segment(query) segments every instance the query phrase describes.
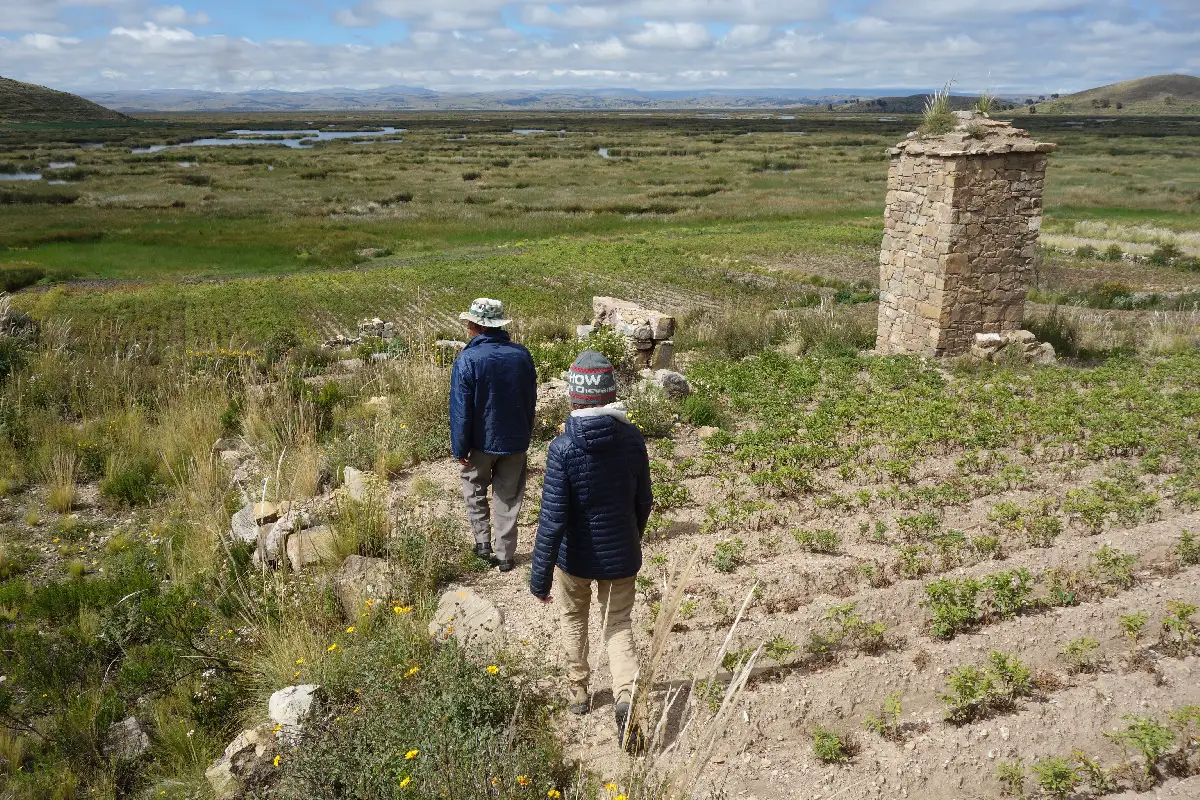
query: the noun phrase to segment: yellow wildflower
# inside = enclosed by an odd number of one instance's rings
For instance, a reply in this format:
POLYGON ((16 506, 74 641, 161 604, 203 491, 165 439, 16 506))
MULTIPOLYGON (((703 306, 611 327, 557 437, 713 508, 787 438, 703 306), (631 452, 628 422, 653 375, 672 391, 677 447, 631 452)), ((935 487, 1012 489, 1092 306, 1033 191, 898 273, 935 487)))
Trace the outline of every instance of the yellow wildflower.
POLYGON ((419 755, 419 749, 412 749, 405 754, 405 760, 411 760, 415 758, 419 755))
POLYGON ((275 767, 279 767, 282 759, 281 760, 281 755, 276 755, 273 760, 273 764, 275 767))
POLYGON ((559 800, 562 796, 561 792, 556 789, 551 789, 547 791, 547 797, 551 800, 559 800))
POLYGON ((501 783, 501 779, 499 776, 495 776, 489 780, 492 787, 498 787, 501 783))
POLYGON ((354 633, 356 629, 355 626, 352 625, 346 628, 346 633, 354 633))
POLYGON ((358 706, 357 706, 353 709, 352 713, 356 714, 360 711, 360 707, 358 706))
POLYGON ((517 778, 517 782, 522 788, 527 787, 530 783, 530 779, 525 775, 518 775, 517 778))
POLYGON ((394 606, 393 608, 394 614, 401 615, 412 612, 413 608, 412 606, 394 606))
POLYGON ((274 727, 273 730, 274 733, 278 733, 281 729, 282 725, 277 723, 274 727))
POLYGON ((496 665, 489 665, 486 669, 487 672, 492 675, 496 675, 499 671, 499 667, 496 665))
POLYGON ((400 788, 406 788, 410 784, 411 780, 411 776, 407 776, 401 780, 399 784, 400 788))
POLYGON ((339 645, 335 642, 327 647, 327 652, 335 652, 339 649, 339 645))
POLYGON ((305 663, 305 659, 302 657, 298 658, 295 662, 297 665, 301 665, 305 663))
POLYGON ((404 677, 410 677, 416 674, 420 671, 420 667, 415 665, 408 670, 404 677))
POLYGON ((610 792, 616 792, 618 788, 617 784, 614 782, 609 782, 605 784, 605 789, 610 792))

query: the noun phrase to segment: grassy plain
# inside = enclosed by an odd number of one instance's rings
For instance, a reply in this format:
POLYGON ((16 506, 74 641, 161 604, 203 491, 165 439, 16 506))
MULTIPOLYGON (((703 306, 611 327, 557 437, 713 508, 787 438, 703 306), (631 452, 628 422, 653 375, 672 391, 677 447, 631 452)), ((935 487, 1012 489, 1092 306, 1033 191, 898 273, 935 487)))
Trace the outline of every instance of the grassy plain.
MULTIPOLYGON (((662 271, 683 288, 739 294, 742 286, 723 277, 725 258, 741 258, 741 271, 759 273, 796 262, 831 275, 819 262, 834 255, 839 277, 873 283, 887 165, 885 150, 916 123, 908 118, 830 117, 720 119, 663 115, 568 115, 533 117, 446 115, 411 118, 334 116, 324 120, 178 115, 137 128, 115 127, 89 131, 106 149, 80 151, 64 140, 79 137, 79 129, 11 125, 0 131, 1 160, 29 171, 55 161, 75 161, 69 186, 20 186, 0 225, 1 263, 38 268, 57 283, 17 300, 23 308, 85 320, 118 316, 134 331, 194 345, 260 339, 293 323, 311 335, 345 327, 358 317, 416 307, 433 322, 495 281, 521 284, 514 309, 527 315, 557 308, 573 318, 585 310, 579 283, 619 286, 662 271), (353 129, 387 124, 408 129, 390 141, 335 141, 300 150, 274 145, 170 149, 146 154, 129 153, 130 145, 187 140, 241 127, 305 128, 310 124, 353 129), (39 194, 79 196, 69 205, 36 204, 39 194), (565 132, 513 134, 523 127, 565 132)), ((1019 119, 1061 146, 1048 179, 1046 236, 1102 242, 1179 240, 1192 252, 1200 204, 1200 137, 1187 120, 1124 120, 1079 128, 1074 120, 1019 119)), ((788 291, 802 291, 795 274, 774 273, 788 291)))
MULTIPOLYGON (((321 683, 327 693, 298 747, 275 739, 246 784, 253 797, 674 799, 739 795, 961 798, 964 785, 980 796, 1195 792, 1200 771, 1200 682, 1196 678, 1200 505, 1200 327, 1187 258, 1200 234, 1200 141, 1188 120, 1027 120, 1060 146, 1048 175, 1046 237, 1033 297, 1078 305, 1052 310, 1031 302, 1030 325, 1067 357, 1055 366, 943 364, 868 355, 887 148, 915 121, 567 115, 539 118, 446 116, 328 120, 334 124, 407 126, 403 141, 129 152, 127 148, 257 125, 291 129, 304 121, 180 116, 135 127, 0 127, 1 160, 26 168, 72 159, 71 184, 0 187, 3 273, 46 276, 11 299, 41 322, 38 334, 14 313, 0 350, 0 762, 5 798, 212 797, 205 771, 240 729, 265 722, 270 693, 295 682, 321 683), (523 582, 472 559, 447 444, 448 369, 425 346, 472 296, 490 294, 508 302, 544 376, 558 373, 581 347, 570 326, 605 292, 683 312, 678 357, 696 392, 683 402, 622 388, 651 445, 656 498, 634 616, 646 671, 645 720, 668 719, 648 759, 618 758, 609 700, 578 721, 561 709, 553 617, 531 601, 523 582), (334 532, 335 556, 300 570, 262 568, 230 531, 231 512, 261 497, 291 501, 334 532), (425 631, 438 593, 451 581, 504 603, 511 647, 496 655, 431 645, 425 631), (374 313, 398 321, 406 349, 354 371, 308 342, 374 313), (397 579, 388 597, 348 611, 337 602, 334 573, 348 554, 387 559, 397 579), (1087 247, 1180 247, 1173 264, 1107 259, 1087 247), (110 726, 132 716, 146 733, 147 750, 128 758, 109 743, 110 726), (346 465, 374 473, 381 491, 360 503, 335 489, 346 465)), ((565 409, 543 397, 519 549, 523 570, 533 534, 545 448, 565 409)))

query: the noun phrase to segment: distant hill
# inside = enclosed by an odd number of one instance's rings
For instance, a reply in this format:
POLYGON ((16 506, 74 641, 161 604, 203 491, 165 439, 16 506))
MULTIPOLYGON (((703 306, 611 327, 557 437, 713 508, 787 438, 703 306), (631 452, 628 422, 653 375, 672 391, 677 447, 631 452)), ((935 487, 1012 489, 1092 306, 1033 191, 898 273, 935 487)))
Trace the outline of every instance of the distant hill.
POLYGON ((0 77, 0 122, 50 122, 131 121, 129 117, 73 94, 54 90, 39 85, 26 83, 0 77))
MULTIPOLYGON (((930 94, 915 94, 906 96, 888 96, 869 98, 861 98, 851 103, 834 106, 834 110, 841 112, 858 113, 881 113, 914 114, 923 112, 930 94)), ((951 110, 968 110, 973 108, 978 100, 978 95, 953 95, 949 97, 951 110)), ((1019 104, 1016 100, 1000 100, 998 104, 1001 110, 1016 108, 1019 104)))
POLYGON ((1200 115, 1200 77, 1178 74, 1141 78, 1103 86, 1038 103, 1038 111, 1047 114, 1101 114, 1200 115))
POLYGON ((486 111, 778 109, 841 103, 855 96, 871 96, 872 92, 846 89, 709 89, 689 91, 642 91, 628 88, 516 90, 485 92, 442 92, 411 86, 392 86, 373 89, 334 88, 292 92, 273 89, 230 93, 199 90, 160 89, 89 92, 88 98, 107 107, 129 112, 229 111, 234 112, 301 111, 479 110, 486 111))

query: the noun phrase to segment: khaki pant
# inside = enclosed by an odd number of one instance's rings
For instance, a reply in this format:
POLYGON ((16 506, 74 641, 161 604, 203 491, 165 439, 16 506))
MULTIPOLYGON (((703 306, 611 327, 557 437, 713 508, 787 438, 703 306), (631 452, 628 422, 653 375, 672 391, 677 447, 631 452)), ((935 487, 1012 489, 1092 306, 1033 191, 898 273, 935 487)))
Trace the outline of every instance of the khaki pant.
POLYGON ((469 520, 476 542, 482 544, 492 544, 492 511, 487 491, 490 486, 495 507, 495 556, 502 561, 514 559, 517 543, 517 524, 523 501, 527 475, 527 453, 496 455, 473 451, 468 457, 471 466, 461 468, 461 483, 469 520))
POLYGON ((604 634, 612 676, 614 701, 619 701, 622 694, 631 699, 638 668, 632 631, 631 614, 635 596, 635 577, 611 581, 578 578, 556 568, 555 573, 556 600, 560 605, 560 624, 568 678, 573 687, 587 687, 590 678, 588 625, 593 582, 597 585, 597 600, 605 623, 604 634))

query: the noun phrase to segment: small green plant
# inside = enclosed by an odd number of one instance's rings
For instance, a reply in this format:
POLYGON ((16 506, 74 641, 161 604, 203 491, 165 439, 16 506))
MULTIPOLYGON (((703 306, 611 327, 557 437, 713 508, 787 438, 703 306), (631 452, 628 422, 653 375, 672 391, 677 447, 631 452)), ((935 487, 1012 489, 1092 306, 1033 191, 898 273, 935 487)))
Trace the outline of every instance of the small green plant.
POLYGON ((953 638, 956 634, 973 626, 979 621, 980 613, 976 606, 976 598, 984 587, 977 579, 967 577, 954 579, 942 578, 925 585, 926 598, 920 605, 930 609, 932 615, 931 624, 931 633, 936 637, 946 639, 953 638))
POLYGON ((1123 718, 1129 723, 1124 730, 1110 732, 1105 735, 1122 745, 1128 759, 1128 751, 1132 748, 1141 754, 1143 759, 1143 773, 1147 783, 1153 784, 1153 772, 1159 761, 1174 745, 1175 735, 1171 729, 1152 718, 1126 714, 1123 718))
POLYGON ((1024 567, 985 576, 982 581, 983 588, 989 591, 989 613, 1004 619, 1013 617, 1032 605, 1033 575, 1024 567))
POLYGON ((1198 609, 1196 605, 1185 603, 1181 601, 1173 600, 1166 603, 1168 614, 1161 621, 1161 629, 1163 645, 1178 656, 1183 656, 1192 650, 1197 642, 1196 626, 1192 618, 1198 609))
POLYGON ((1124 252, 1120 245, 1115 243, 1111 244, 1105 249, 1102 257, 1106 260, 1115 262, 1123 260, 1124 252))
POLYGON ((1085 259, 1093 259, 1097 257, 1098 253, 1097 249, 1093 246, 1089 244, 1085 244, 1076 248, 1074 253, 1075 257, 1082 260, 1085 259))
POLYGON ((1019 698, 1029 696, 1033 692, 1032 671, 1016 657, 994 650, 990 654, 985 666, 963 665, 953 669, 947 679, 948 693, 941 696, 947 707, 946 720, 954 724, 962 724, 984 718, 996 712, 1010 710, 1019 698))
POLYGON ((1178 246, 1173 243, 1164 243, 1157 246, 1149 257, 1150 263, 1159 266, 1169 266, 1177 260, 1183 258, 1183 252, 1178 246))
POLYGON ((895 564, 897 574, 903 579, 916 579, 929 572, 932 566, 928 553, 922 545, 908 545, 899 547, 895 564))
POLYGON ((718 542, 715 546, 712 561, 714 568, 718 571, 724 573, 734 572, 737 568, 745 563, 746 544, 741 538, 718 542))
POLYGON ((1060 757, 1049 757, 1033 762, 1032 769, 1035 779, 1039 787, 1049 796, 1062 799, 1067 797, 1080 783, 1080 776, 1078 770, 1070 760, 1060 757))
POLYGON ((804 549, 818 553, 837 553, 840 545, 839 537, 836 531, 826 529, 814 530, 792 530, 791 534, 798 544, 804 549))
POLYGON ((778 664, 782 664, 793 654, 798 650, 797 646, 782 635, 777 635, 767 643, 764 648, 764 654, 770 659, 774 661, 778 664))
POLYGON ((990 114, 995 108, 997 104, 997 98, 988 91, 984 89, 980 94, 975 103, 975 110, 983 114, 990 114))
POLYGON ((1064 659, 1068 665, 1068 671, 1073 674, 1095 672, 1099 667, 1100 662, 1098 652, 1099 644, 1094 638, 1083 636, 1072 640, 1065 645, 1061 652, 1064 659))
POLYGON ((871 714, 864 721, 864 728, 885 738, 892 739, 897 739, 901 737, 900 720, 902 713, 902 693, 898 691, 890 694, 884 699, 879 715, 871 714))
POLYGON ((1001 786, 1001 792, 1004 796, 1016 798, 1024 798, 1026 774, 1024 766, 1020 759, 1013 761, 1003 761, 997 765, 994 776, 1001 786))
POLYGON ((1115 790, 1115 783, 1110 772, 1103 767, 1098 761, 1090 757, 1083 751, 1076 748, 1072 753, 1072 757, 1078 766, 1078 771, 1083 782, 1086 782, 1095 795, 1102 795, 1115 790))
POLYGON ((819 725, 812 733, 812 744, 814 755, 821 761, 825 763, 845 763, 849 761, 852 755, 852 746, 847 736, 819 725))
POLYGON ((1132 587, 1135 581, 1134 568, 1138 561, 1138 556, 1134 554, 1127 554, 1105 544, 1093 554, 1094 568, 1104 583, 1122 590, 1132 587))
POLYGON ((1200 542, 1189 530, 1184 530, 1176 547, 1176 556, 1182 566, 1190 566, 1200 564, 1200 542))

